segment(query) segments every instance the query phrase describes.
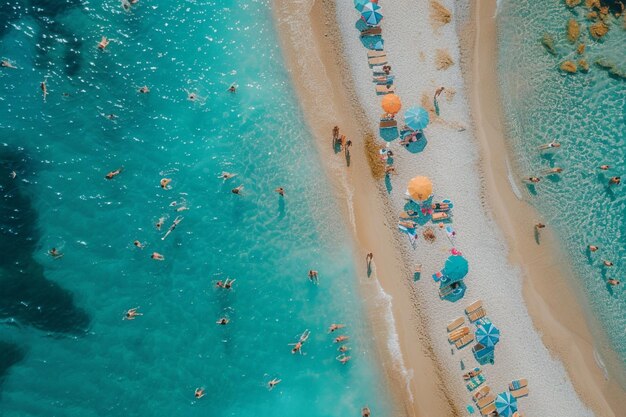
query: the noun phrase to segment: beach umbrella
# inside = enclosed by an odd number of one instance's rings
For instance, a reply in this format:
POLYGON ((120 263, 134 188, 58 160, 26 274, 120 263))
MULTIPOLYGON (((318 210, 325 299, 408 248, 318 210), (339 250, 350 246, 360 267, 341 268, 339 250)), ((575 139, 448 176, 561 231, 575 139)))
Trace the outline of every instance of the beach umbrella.
POLYGON ((495 402, 496 410, 499 416, 506 417, 512 417, 517 410, 517 399, 510 394, 510 392, 502 392, 496 397, 495 402))
POLYGON ((401 100, 397 95, 393 94, 388 94, 383 97, 381 105, 383 109, 386 113, 395 114, 399 112, 401 108, 401 100))
POLYGON ((428 125, 429 121, 429 116, 428 112, 422 107, 412 107, 405 112, 405 122, 411 129, 416 130, 422 130, 428 125))
POLYGON ((457 281, 463 278, 467 275, 469 267, 468 262, 465 257, 458 255, 448 257, 443 270, 442 273, 446 276, 453 281, 457 281))
POLYGON ((365 4, 366 4, 370 1, 368 0, 354 0, 354 5, 355 9, 361 12, 365 4))
POLYGON ((491 323, 487 323, 487 324, 479 326, 475 333, 477 342, 484 346, 488 348, 495 346, 499 342, 500 336, 500 331, 491 323))
POLYGON ((408 192, 411 198, 415 201, 424 201, 428 199, 432 194, 433 187, 431 180, 427 177, 421 176, 417 176, 410 181, 408 185, 408 192))
POLYGON ((361 11, 362 17, 367 24, 371 26, 375 26, 379 24, 383 17, 379 11, 381 8, 378 4, 370 1, 370 2, 365 3, 361 11))

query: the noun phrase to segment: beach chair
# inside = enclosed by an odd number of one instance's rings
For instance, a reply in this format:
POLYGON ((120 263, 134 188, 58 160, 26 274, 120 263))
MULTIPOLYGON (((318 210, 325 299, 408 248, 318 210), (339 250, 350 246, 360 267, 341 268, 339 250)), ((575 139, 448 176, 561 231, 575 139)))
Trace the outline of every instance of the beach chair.
POLYGON ((377 85, 376 88, 376 93, 379 94, 385 94, 394 93, 395 91, 395 86, 393 85, 377 85))
POLYGON ((455 342, 455 345, 457 349, 461 349, 468 345, 472 342, 474 341, 474 335, 470 333, 470 334, 464 336, 460 339, 455 342))
POLYGON ((469 327, 465 326, 451 332, 448 337, 450 343, 453 343, 460 339, 464 336, 468 334, 469 334, 470 330, 469 327))
POLYGON ((520 380, 515 380, 510 383, 509 386, 509 390, 511 391, 519 389, 527 386, 529 384, 528 383, 527 379, 518 379, 520 380))
POLYGON ((447 329, 448 332, 450 332, 460 327, 464 322, 464 317, 462 316, 460 316, 448 324, 447 329))
POLYGON ((476 404, 479 409, 483 409, 484 408, 495 401, 495 397, 492 393, 476 401, 476 404))
POLYGON ((395 78, 394 76, 390 75, 381 75, 377 76, 373 76, 373 82, 379 84, 392 84, 395 78))
POLYGON ((482 307, 483 303, 482 300, 477 300, 469 305, 466 309, 465 307, 465 313, 469 315, 472 312, 482 307))
POLYGON ((528 387, 522 387, 522 388, 515 390, 510 391, 511 395, 516 398, 519 398, 527 396, 529 394, 529 390, 528 387))
POLYGON ((384 56, 380 56, 368 59, 368 63, 371 67, 375 66, 379 66, 387 64, 387 59, 386 55, 382 55, 384 56))
POLYGON ((386 56, 386 52, 382 50, 368 50, 367 53, 368 59, 382 56, 386 56))
POLYGON ((475 402, 479 400, 488 395, 490 391, 490 387, 486 385, 482 387, 477 391, 473 394, 473 399, 475 402))
POLYGON ((368 27, 368 28, 361 30, 360 35, 361 37, 370 36, 377 36, 382 34, 382 30, 381 27, 368 27))
POLYGON ((439 221, 443 221, 449 218, 449 216, 447 213, 443 212, 436 212, 432 214, 431 218, 433 222, 439 221))
POLYGON ((480 410, 481 414, 485 416, 486 416, 496 411, 496 408, 495 403, 491 403, 484 408, 480 410))
POLYGON ((433 203, 431 206, 432 209, 436 212, 445 212, 449 211, 452 207, 451 204, 444 202, 440 202, 442 203, 433 203))
POLYGON ((442 288, 439 289, 439 295, 441 299, 442 299, 450 295, 454 290, 451 285, 446 287, 442 288))
POLYGON ((381 129, 386 128, 392 128, 397 127, 397 121, 395 120, 381 120, 379 125, 381 129))
POLYGON ((468 317, 471 323, 475 322, 485 317, 486 316, 486 312, 482 307, 468 314, 468 317))
POLYGON ((466 386, 469 391, 473 391, 479 387, 485 381, 485 377, 481 374, 474 378, 472 378, 466 386))

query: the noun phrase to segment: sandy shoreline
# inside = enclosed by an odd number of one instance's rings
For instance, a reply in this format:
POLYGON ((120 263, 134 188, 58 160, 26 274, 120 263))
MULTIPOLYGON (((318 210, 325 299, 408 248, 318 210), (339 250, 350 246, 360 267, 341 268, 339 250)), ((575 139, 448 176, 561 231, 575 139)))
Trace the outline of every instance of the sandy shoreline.
MULTIPOLYGON (((395 196, 386 196, 384 185, 373 180, 364 157, 363 136, 373 130, 379 100, 369 88, 367 95, 362 87, 367 64, 365 49, 345 51, 356 44, 341 45, 342 31, 351 18, 356 21, 359 13, 335 9, 335 1, 317 0, 308 15, 302 12, 311 4, 303 1, 273 0, 285 57, 308 123, 318 142, 321 156, 338 195, 343 196, 344 209, 362 253, 356 254, 359 260, 370 250, 375 253, 375 275, 385 292, 392 297, 391 307, 397 332, 402 364, 398 362, 395 341, 389 342, 388 322, 380 318, 389 304, 381 300, 376 280, 360 277, 363 296, 368 304, 381 362, 397 399, 397 415, 434 416, 460 416, 470 397, 459 378, 458 359, 467 357, 468 349, 457 353, 452 365, 445 337, 445 323, 462 314, 462 308, 480 296, 481 290, 489 291, 498 272, 506 269, 484 270, 479 284, 470 279, 468 295, 459 303, 441 305, 427 277, 434 271, 425 270, 421 281, 414 287, 410 280, 412 263, 427 256, 425 267, 433 269, 445 259, 442 244, 413 255, 403 236, 395 231, 396 213, 402 202, 400 195, 407 179, 418 173, 412 166, 425 155, 401 155, 397 164, 402 174, 392 179, 395 196), (337 123, 349 138, 355 138, 349 170, 342 154, 335 155, 330 145, 330 129, 337 123), (420 375, 411 379, 407 391, 404 367, 420 375), (438 318, 429 317, 436 308, 438 318), (307 54, 298 53, 306 47, 307 54)), ((476 140, 467 132, 455 136, 477 142, 481 149, 480 158, 471 152, 460 161, 450 159, 440 153, 428 156, 441 162, 423 168, 435 180, 444 176, 436 165, 449 164, 455 169, 481 170, 479 207, 495 218, 502 231, 494 234, 507 236, 508 247, 501 250, 522 273, 510 272, 509 291, 523 275, 523 299, 509 315, 519 313, 526 326, 506 336, 512 340, 503 345, 496 362, 511 361, 503 355, 517 353, 514 344, 539 337, 533 329, 538 328, 543 343, 562 360, 579 396, 598 416, 613 416, 626 405, 621 388, 605 380, 594 360, 590 332, 579 320, 584 312, 563 278, 544 280, 545 276, 562 276, 562 267, 544 252, 546 247, 554 247, 550 233, 542 234, 541 246, 536 246, 532 233, 533 215, 512 217, 511 213, 533 213, 526 204, 516 199, 506 180, 506 149, 501 122, 485 116, 499 114, 496 84, 484 82, 495 75, 495 23, 492 18, 496 0, 489 0, 474 9, 470 21, 460 32, 467 33, 461 44, 462 53, 457 60, 463 62, 474 119, 470 121, 462 94, 443 105, 451 107, 460 122, 475 126, 476 140)), ((521 411, 545 412, 546 403, 535 406, 528 405, 551 394, 570 394, 567 381, 558 381, 559 389, 551 390, 551 381, 537 381, 540 370, 523 365, 499 364, 485 368, 492 389, 503 390, 507 382, 520 377, 531 377, 531 397, 521 402, 521 411)), ((471 261, 482 254, 470 242, 492 246, 497 243, 478 239, 469 226, 461 231, 467 237, 461 245, 471 261)), ((506 304, 493 309, 487 304, 491 319, 504 330, 514 331, 514 325, 504 324, 506 304)), ((454 136, 445 126, 434 125, 429 133, 430 147, 439 147, 439 136, 454 136)), ((404 52, 390 35, 388 42, 391 63, 400 63, 404 52)), ((435 182, 457 202, 472 199, 458 189, 435 182)), ((547 359, 551 372, 544 375, 558 380, 563 377, 557 361, 547 359)), ((572 403, 569 415, 589 415, 582 406, 572 403)), ((403 77, 398 84, 399 93, 404 99, 409 88, 402 90, 409 77, 403 77)), ((412 87, 412 99, 418 104, 423 89, 412 87)), ((459 213, 459 226, 474 213, 468 207, 468 213, 459 213)), ((428 78, 428 88, 447 81, 428 78)), ((548 358, 542 346, 536 347, 537 355, 548 358)), ((389 2, 381 2, 384 11, 393 7, 389 2)), ((506 262, 498 261, 500 268, 511 268, 506 262)), ((383 24, 384 34, 388 34, 391 26, 383 24)), ((358 40, 358 35, 352 26, 350 34, 358 40)), ((427 64, 422 52, 419 65, 427 64)), ((397 15, 402 5, 394 5, 397 15)), ((441 33, 430 34, 435 40, 441 33)))

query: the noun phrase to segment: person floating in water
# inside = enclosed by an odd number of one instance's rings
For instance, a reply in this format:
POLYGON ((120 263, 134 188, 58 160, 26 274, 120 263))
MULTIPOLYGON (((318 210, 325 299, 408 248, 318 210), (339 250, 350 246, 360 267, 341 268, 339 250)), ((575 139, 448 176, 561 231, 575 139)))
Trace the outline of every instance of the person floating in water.
POLYGON ((334 126, 332 131, 334 143, 335 142, 338 140, 339 136, 339 128, 336 124, 336 126, 334 126))
POLYGON ((7 60, 4 60, 0 61, 0 67, 13 69, 17 69, 17 67, 16 67, 10 63, 11 62, 7 60))
POLYGON ((231 84, 231 85, 228 89, 229 92, 234 93, 236 92, 236 86, 235 84, 231 84))
POLYGON ((243 190, 244 186, 242 185, 241 185, 237 187, 232 189, 231 192, 232 193, 238 195, 240 195, 242 190, 243 190))
POLYGON ((50 249, 48 253, 49 253, 49 255, 56 259, 59 258, 63 257, 63 254, 60 252, 54 247, 50 249))
POLYGON ((161 240, 165 240, 169 235, 177 226, 184 218, 185 217, 177 216, 174 220, 172 224, 169 228, 167 232, 165 234, 161 239, 161 240))
POLYGON ((165 217, 160 217, 155 225, 157 229, 157 230, 161 230, 161 226, 162 227, 165 220, 165 217))
POLYGON ((541 178, 537 177, 529 177, 524 181, 535 184, 540 182, 541 180, 541 178))
POLYGON ((123 171, 123 167, 122 167, 120 168, 119 168, 106 174, 105 178, 108 180, 110 180, 114 178, 114 177, 118 175, 123 171))
POLYGON ((46 98, 48 93, 47 89, 46 80, 44 79, 45 80, 40 83, 40 88, 42 92, 43 96, 43 101, 46 102, 46 98))
POLYGON ((347 346, 349 345, 341 345, 338 349, 339 352, 344 353, 349 351, 351 349, 347 346))
POLYGON ((343 364, 346 364, 351 358, 351 357, 344 354, 342 354, 338 356, 337 355, 336 360, 337 360, 343 364))
POLYGON ((610 166, 608 165, 601 165, 599 168, 602 170, 609 170, 610 168, 610 166))
POLYGON ((620 284, 620 281, 615 279, 609 279, 607 280, 607 284, 608 284, 612 286, 616 286, 620 284))
POLYGON ((102 36, 101 41, 97 44, 98 49, 103 50, 105 50, 108 45, 110 42, 110 40, 106 38, 108 37, 102 36))
POLYGON ((610 267, 614 266, 614 263, 610 261, 606 260, 603 260, 603 265, 606 267, 610 267))
POLYGON ((537 148, 541 151, 542 150, 546 150, 551 149, 558 148, 561 146, 560 143, 554 141, 549 143, 541 145, 537 148))
POLYGON ((285 193, 285 191, 283 187, 279 187, 275 189, 275 193, 276 192, 282 197, 284 197, 285 193))
POLYGON ((349 338, 349 337, 345 335, 341 335, 334 339, 334 343, 340 343, 348 340, 349 338))
POLYGON ((346 326, 343 324, 336 324, 334 323, 330 325, 329 329, 329 333, 331 333, 337 330, 344 328, 346 326))
POLYGON ((553 167, 555 168, 551 168, 544 171, 544 175, 557 174, 558 174, 563 172, 563 168, 557 167, 553 167))
POLYGON ((307 328, 301 335, 297 343, 288 344, 291 346, 294 346, 291 351, 292 354, 298 353, 302 354, 301 350, 304 344, 308 339, 310 335, 310 332, 307 328))
POLYGON ((171 187, 169 184, 171 183, 172 179, 168 178, 162 178, 160 181, 160 185, 162 189, 171 189, 171 187))
POLYGON ((137 311, 139 307, 137 307, 135 308, 128 309, 123 318, 123 320, 134 320, 136 317, 141 316, 144 314, 140 313, 137 311))
POLYGON ((281 382, 281 379, 273 378, 275 379, 270 380, 267 385, 268 385, 268 388, 270 391, 277 385, 281 382))
POLYGON ((237 174, 224 171, 223 171, 219 177, 225 181, 232 178, 236 176, 237 174))
POLYGON ((588 248, 590 252, 595 252, 600 248, 597 246, 593 245, 589 245, 588 248))
POLYGON ((164 261, 164 256, 156 252, 153 252, 152 256, 151 254, 151 259, 160 261, 164 261))
POLYGON ((609 179, 609 185, 620 185, 621 183, 621 177, 619 176, 615 176, 609 179))
POLYGON ((216 321, 216 324, 223 325, 224 325, 228 324, 230 320, 228 319, 229 318, 223 317, 216 321))
POLYGON ((226 280, 222 282, 223 281, 219 280, 216 282, 216 286, 220 288, 227 289, 231 289, 233 284, 235 281, 235 279, 226 278, 226 280))
POLYGON ((138 89, 138 92, 142 94, 146 94, 150 92, 149 88, 147 86, 143 86, 138 89))
POLYGON ((196 388, 194 394, 195 398, 198 399, 202 398, 205 394, 204 392, 204 388, 202 387, 198 387, 200 388, 196 388))
POLYGON ((368 406, 364 406, 361 411, 362 413, 362 417, 369 417, 371 416, 371 412, 368 406))
POLYGON ((309 270, 308 274, 309 278, 310 281, 316 284, 319 284, 318 273, 316 270, 309 270))
POLYGON ((139 240, 135 240, 133 243, 135 247, 140 248, 138 249, 143 249, 144 247, 144 246, 139 240))

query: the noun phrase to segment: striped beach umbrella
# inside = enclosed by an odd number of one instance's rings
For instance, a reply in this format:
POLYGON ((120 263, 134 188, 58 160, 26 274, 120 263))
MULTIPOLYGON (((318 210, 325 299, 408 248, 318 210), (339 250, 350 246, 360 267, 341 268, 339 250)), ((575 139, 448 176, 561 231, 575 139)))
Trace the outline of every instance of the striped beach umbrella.
POLYGON ((364 5, 368 3, 370 1, 368 0, 354 0, 354 8, 360 12, 363 10, 364 5))
POLYGON ((496 345, 499 341, 500 337, 500 331, 491 323, 487 323, 487 324, 479 326, 475 333, 477 342, 486 347, 492 347, 496 345))
POLYGON ((376 26, 379 24, 383 17, 379 11, 381 8, 378 4, 370 1, 363 5, 361 12, 362 17, 367 24, 371 26, 376 26))
POLYGON ((425 128, 429 123, 429 116, 428 112, 422 107, 410 107, 405 113, 405 122, 411 129, 416 130, 421 130, 425 128))
POLYGON ((506 417, 512 417, 517 410, 517 399, 510 394, 510 392, 502 392, 496 397, 495 402, 496 410, 499 416, 506 417))

